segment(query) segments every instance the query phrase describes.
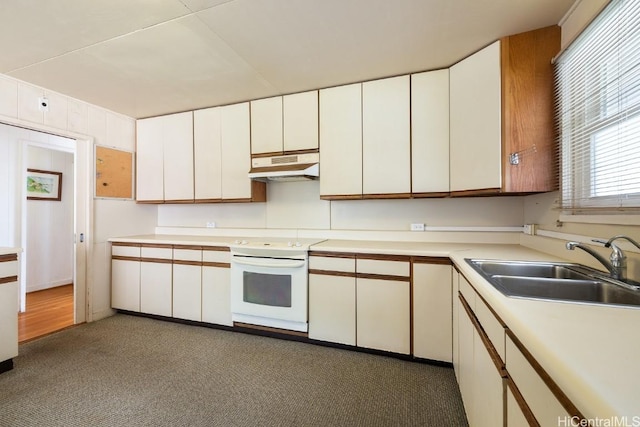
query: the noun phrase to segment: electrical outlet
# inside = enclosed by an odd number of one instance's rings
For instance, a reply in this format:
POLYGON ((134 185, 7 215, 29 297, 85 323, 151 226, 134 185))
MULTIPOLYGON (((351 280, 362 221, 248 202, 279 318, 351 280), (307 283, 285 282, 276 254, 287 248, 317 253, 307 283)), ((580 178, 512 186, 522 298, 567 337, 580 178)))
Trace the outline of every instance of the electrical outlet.
POLYGON ((523 233, 529 235, 534 235, 535 233, 535 224, 525 224, 523 227, 523 233))
POLYGON ((425 224, 423 223, 412 223, 410 226, 410 230, 413 231, 425 231, 425 224))
POLYGON ((212 221, 208 222, 206 224, 207 229, 208 228, 214 228, 216 227, 216 223, 212 221))

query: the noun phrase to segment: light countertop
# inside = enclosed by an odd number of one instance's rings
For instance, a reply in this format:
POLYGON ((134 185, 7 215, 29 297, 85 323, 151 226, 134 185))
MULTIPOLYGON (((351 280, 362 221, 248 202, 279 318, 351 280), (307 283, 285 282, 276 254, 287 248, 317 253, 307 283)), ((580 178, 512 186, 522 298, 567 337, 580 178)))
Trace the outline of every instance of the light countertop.
MULTIPOLYGON (((442 257, 449 257, 461 272, 520 340, 569 398, 587 418, 606 418, 614 416, 640 416, 640 309, 589 304, 542 301, 505 297, 465 262, 465 258, 566 261, 519 245, 406 242, 339 240, 330 239, 312 246, 311 251, 345 252, 442 257)), ((147 235, 109 239, 113 242, 125 242, 229 246, 236 237, 181 236, 170 235, 147 235)))

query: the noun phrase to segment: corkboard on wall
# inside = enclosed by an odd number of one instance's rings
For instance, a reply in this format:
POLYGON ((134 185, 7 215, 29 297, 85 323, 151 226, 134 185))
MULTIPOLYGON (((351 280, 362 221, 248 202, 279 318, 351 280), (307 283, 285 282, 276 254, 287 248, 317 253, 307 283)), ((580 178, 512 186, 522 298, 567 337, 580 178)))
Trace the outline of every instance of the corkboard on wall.
POLYGON ((132 166, 133 154, 130 152, 122 151, 105 147, 96 146, 95 156, 96 164, 96 181, 95 196, 109 198, 126 198, 130 199, 133 197, 132 190, 133 192, 132 178, 133 180, 132 166))

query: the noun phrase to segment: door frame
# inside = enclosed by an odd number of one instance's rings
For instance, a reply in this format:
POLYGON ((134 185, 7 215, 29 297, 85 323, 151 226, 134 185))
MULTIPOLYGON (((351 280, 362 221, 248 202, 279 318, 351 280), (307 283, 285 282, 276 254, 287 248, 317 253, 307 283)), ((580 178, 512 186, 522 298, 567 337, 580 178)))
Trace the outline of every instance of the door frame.
MULTIPOLYGON (((1 117, 0 122, 4 124, 42 133, 69 138, 75 140, 74 159, 74 197, 75 201, 74 222, 74 324, 93 321, 92 303, 91 299, 93 284, 91 261, 93 257, 93 194, 94 172, 95 166, 92 160, 94 152, 94 141, 93 137, 44 125, 7 117, 1 117), (80 235, 84 235, 84 242, 80 242, 80 235)), ((26 211, 26 199, 24 186, 20 185, 21 208, 20 223, 22 229, 21 238, 25 242, 24 223, 24 215, 26 211)), ((19 282, 21 290, 27 286, 23 276, 26 271, 26 256, 19 256, 21 272, 19 278, 19 282)), ((59 145, 29 141, 27 143, 50 149, 59 149, 59 145)), ((18 151, 21 156, 21 167, 26 164, 26 143, 18 151)), ((26 171, 26 165, 17 178, 24 182, 26 171)), ((20 307, 20 311, 24 311, 24 307, 20 307)))

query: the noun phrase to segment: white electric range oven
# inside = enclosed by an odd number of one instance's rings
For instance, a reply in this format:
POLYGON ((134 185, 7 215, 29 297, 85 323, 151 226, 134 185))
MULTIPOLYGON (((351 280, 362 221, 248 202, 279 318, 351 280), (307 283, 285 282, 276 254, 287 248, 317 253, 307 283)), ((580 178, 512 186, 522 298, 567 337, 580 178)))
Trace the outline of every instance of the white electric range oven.
POLYGON ((310 245, 322 241, 307 239, 297 240, 275 239, 266 239, 252 240, 237 240, 231 247, 231 302, 232 320, 236 322, 304 332, 308 332, 308 250, 310 245))

